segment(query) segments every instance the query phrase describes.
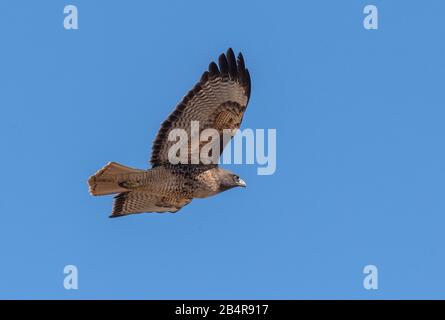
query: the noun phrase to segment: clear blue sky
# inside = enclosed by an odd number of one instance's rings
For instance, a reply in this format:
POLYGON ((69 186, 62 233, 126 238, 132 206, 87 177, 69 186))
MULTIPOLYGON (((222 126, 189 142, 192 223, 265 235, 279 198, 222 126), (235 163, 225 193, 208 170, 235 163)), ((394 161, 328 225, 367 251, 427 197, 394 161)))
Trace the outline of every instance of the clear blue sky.
POLYGON ((1 147, 0 298, 409 298, 445 298, 445 232, 445 135, 444 118, 445 34, 443 1, 178 1, 9 1, 0 2, 0 143, 1 147), (198 79, 210 61, 230 46, 243 52, 252 76, 252 97, 242 127, 277 129, 277 172, 271 176, 256 176, 256 165, 228 166, 247 180, 248 189, 235 189, 206 200, 197 200, 175 215, 142 215, 110 220, 112 197, 92 198, 87 191, 87 178, 110 160, 146 169, 152 142, 161 122, 198 79), (362 27, 364 5, 377 4, 380 13, 379 30, 369 32, 362 27), (79 31, 66 31, 63 27, 63 7, 69 3, 79 6, 79 31), (375 264, 379 270, 379 290, 369 292, 362 287, 364 265, 375 264), (79 268, 79 291, 68 291, 63 288, 63 268, 70 263, 79 268))

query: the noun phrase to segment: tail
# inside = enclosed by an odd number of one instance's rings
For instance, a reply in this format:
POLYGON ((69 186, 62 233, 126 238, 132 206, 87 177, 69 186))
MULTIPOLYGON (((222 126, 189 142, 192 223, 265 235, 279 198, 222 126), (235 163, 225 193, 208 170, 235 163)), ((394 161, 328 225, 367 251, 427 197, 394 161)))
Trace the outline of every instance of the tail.
POLYGON ((134 169, 114 162, 110 162, 101 169, 94 175, 90 177, 88 181, 90 194, 97 196, 125 192, 130 191, 119 183, 123 174, 138 173, 144 172, 144 170, 134 169))

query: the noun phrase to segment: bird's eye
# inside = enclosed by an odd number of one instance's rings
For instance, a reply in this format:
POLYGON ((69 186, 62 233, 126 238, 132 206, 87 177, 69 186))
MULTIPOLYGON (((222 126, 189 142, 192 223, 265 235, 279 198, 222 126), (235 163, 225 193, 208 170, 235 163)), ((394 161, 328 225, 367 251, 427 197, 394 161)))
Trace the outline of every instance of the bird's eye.
POLYGON ((240 178, 238 177, 240 176, 234 175, 234 179, 237 183, 238 182, 240 178))

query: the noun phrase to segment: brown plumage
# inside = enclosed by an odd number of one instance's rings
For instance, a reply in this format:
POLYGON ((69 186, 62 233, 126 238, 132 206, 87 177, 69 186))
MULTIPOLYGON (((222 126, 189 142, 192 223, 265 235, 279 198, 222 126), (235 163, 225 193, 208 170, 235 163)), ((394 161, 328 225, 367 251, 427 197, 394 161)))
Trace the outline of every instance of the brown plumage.
MULTIPOLYGON (((213 164, 205 164, 201 162, 194 164, 171 164, 168 158, 168 152, 175 142, 167 140, 171 129, 184 129, 190 139, 192 121, 199 121, 199 132, 211 128, 216 130, 221 138, 213 143, 220 143, 220 154, 214 156, 219 157, 229 139, 223 139, 223 129, 233 130, 230 139, 239 128, 249 100, 251 87, 250 76, 241 52, 236 60, 233 51, 229 49, 226 54, 221 54, 218 60, 219 68, 216 63, 212 62, 197 84, 182 100, 162 125, 153 144, 151 162, 152 168, 148 170, 133 169, 113 162, 109 163, 88 180, 90 193, 95 196, 119 193, 115 198, 113 211, 111 217, 117 217, 135 213, 152 212, 176 212, 196 198, 205 198, 238 186, 245 186, 245 182, 236 175, 213 164)), ((199 155, 202 145, 196 149, 188 148, 188 160, 199 155)))

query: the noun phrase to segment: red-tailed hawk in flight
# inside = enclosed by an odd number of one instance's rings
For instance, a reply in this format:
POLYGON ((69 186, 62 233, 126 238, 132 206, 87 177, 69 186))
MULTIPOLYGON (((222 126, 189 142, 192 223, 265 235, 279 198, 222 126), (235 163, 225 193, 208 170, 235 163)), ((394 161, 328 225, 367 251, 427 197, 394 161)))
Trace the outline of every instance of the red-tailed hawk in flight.
MULTIPOLYGON (((220 139, 210 140, 209 144, 218 144, 219 155, 213 156, 217 160, 223 151, 224 147, 239 128, 250 97, 251 85, 249 72, 246 68, 241 52, 236 59, 233 50, 229 49, 226 54, 221 54, 217 63, 211 62, 208 69, 195 86, 182 100, 173 112, 162 124, 153 144, 151 162, 152 168, 148 170, 141 170, 132 168, 113 162, 109 163, 88 180, 89 192, 94 196, 113 194, 117 193, 111 217, 118 217, 136 213, 153 212, 176 212, 191 202, 193 198, 205 198, 238 186, 245 187, 245 182, 233 173, 218 167, 217 162, 208 163, 198 158, 198 162, 173 164, 168 151, 178 142, 169 140, 169 133, 175 129, 182 129, 190 141, 193 131, 192 122, 199 122, 199 133, 206 129, 214 129, 220 139), (228 137, 224 138, 228 131, 232 133, 228 137)), ((192 148, 187 145, 186 152, 189 160, 195 157, 203 146, 201 141, 196 148, 192 148)))

